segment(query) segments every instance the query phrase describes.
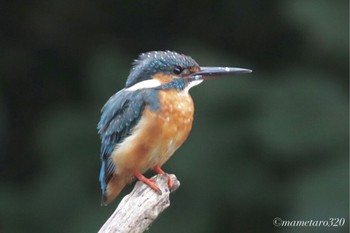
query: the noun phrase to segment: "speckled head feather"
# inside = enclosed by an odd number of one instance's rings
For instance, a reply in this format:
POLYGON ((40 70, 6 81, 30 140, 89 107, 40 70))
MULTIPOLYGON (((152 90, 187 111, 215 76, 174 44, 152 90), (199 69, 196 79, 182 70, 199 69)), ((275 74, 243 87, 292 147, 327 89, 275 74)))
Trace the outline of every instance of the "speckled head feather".
POLYGON ((134 61, 133 66, 127 79, 126 84, 126 88, 130 87, 139 82, 149 79, 151 79, 153 74, 159 73, 170 74, 174 74, 173 72, 175 68, 180 68, 184 69, 186 68, 191 69, 192 67, 199 66, 195 60, 188 56, 171 51, 153 51, 151 52, 143 53, 134 61))

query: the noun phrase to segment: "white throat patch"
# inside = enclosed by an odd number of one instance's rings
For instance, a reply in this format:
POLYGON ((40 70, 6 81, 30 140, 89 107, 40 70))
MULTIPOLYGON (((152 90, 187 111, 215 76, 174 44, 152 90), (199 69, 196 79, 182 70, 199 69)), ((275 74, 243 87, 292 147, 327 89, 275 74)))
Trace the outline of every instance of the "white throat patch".
POLYGON ((198 85, 204 81, 202 80, 194 80, 196 81, 192 81, 189 83, 188 84, 183 91, 186 93, 188 93, 189 90, 193 87, 197 85, 198 85))

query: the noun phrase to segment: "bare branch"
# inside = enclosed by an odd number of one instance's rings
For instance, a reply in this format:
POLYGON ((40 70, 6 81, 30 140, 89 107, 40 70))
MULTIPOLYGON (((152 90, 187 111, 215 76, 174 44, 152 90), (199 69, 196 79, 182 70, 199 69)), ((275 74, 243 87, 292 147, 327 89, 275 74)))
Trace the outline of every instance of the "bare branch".
POLYGON ((170 175, 174 183, 172 190, 169 191, 167 174, 162 175, 157 175, 152 178, 161 190, 161 194, 156 192, 140 181, 136 183, 132 192, 123 198, 115 211, 105 223, 99 231, 99 233, 140 233, 145 231, 149 226, 158 216, 162 212, 168 207, 170 206, 169 194, 177 189, 180 185, 180 184, 175 175, 170 175))

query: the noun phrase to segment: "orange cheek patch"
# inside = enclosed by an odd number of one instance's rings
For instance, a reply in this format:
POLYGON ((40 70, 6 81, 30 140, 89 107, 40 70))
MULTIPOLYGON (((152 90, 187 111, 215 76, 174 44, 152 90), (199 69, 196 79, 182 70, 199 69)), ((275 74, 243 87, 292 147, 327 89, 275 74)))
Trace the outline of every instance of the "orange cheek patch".
POLYGON ((190 69, 190 73, 195 73, 200 71, 200 68, 198 67, 193 67, 190 69))
POLYGON ((170 82, 174 79, 174 77, 170 75, 158 74, 157 74, 153 76, 153 79, 155 79, 161 82, 162 85, 170 82))

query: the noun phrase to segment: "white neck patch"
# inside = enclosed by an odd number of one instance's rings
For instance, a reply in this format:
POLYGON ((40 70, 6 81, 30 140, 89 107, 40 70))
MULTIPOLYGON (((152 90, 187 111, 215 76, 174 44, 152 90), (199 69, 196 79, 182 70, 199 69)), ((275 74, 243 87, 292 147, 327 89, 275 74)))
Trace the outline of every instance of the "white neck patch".
POLYGON ((188 83, 188 84, 183 91, 187 94, 190 89, 195 86, 198 85, 204 81, 202 80, 194 80, 196 81, 192 81, 188 83))
POLYGON ((161 86, 161 82, 159 80, 153 79, 148 79, 150 80, 145 80, 137 83, 130 87, 125 90, 130 91, 135 91, 141 89, 152 88, 156 87, 161 86))

